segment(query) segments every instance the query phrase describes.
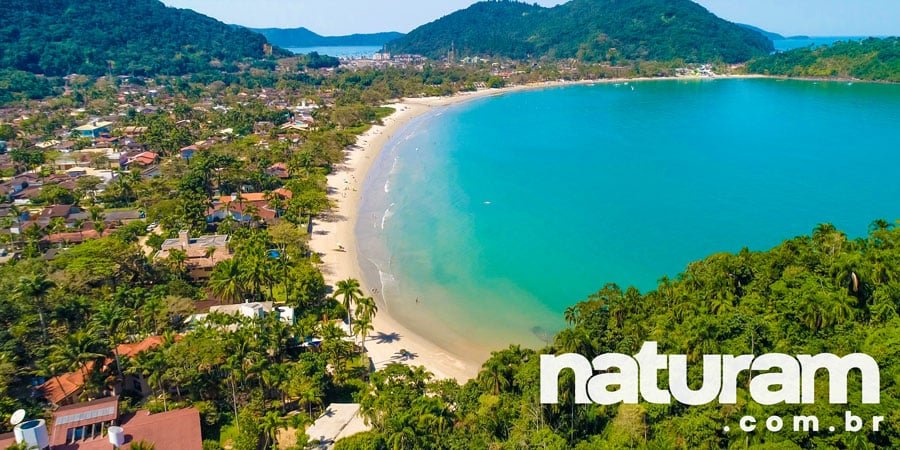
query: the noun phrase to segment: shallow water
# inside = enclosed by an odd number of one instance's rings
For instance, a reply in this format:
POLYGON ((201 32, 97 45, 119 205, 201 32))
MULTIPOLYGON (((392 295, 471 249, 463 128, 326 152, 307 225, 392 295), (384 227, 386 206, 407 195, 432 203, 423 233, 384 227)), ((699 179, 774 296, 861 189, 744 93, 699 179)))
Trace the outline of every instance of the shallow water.
POLYGON ((744 79, 709 81, 666 81, 557 88, 481 99, 435 111, 417 119, 397 133, 379 157, 366 180, 357 230, 362 265, 370 286, 382 286, 391 313, 416 332, 460 354, 505 346, 511 342, 538 345, 563 325, 562 311, 609 282, 650 290, 662 275, 676 276, 689 262, 720 251, 765 250, 792 236, 809 233, 818 223, 830 222, 854 236, 864 235, 873 219, 900 219, 900 86, 744 79))

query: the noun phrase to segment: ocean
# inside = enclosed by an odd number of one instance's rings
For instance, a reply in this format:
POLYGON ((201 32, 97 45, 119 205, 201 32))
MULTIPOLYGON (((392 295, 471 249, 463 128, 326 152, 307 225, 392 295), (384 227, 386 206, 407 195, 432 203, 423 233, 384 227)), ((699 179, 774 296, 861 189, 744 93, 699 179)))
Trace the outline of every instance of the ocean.
POLYGON ((867 37, 853 36, 835 36, 831 37, 808 37, 785 39, 775 40, 773 41, 776 51, 782 52, 799 48, 829 46, 839 41, 857 41, 865 39, 867 37))
POLYGON ((810 233, 817 224, 829 221, 852 236, 863 236, 873 219, 900 219, 900 151, 900 85, 743 79, 722 80, 660 81, 557 88, 495 96, 438 109, 407 124, 384 149, 366 179, 357 228, 361 263, 369 286, 381 286, 390 313, 414 331, 457 353, 484 353, 514 343, 538 347, 563 325, 564 309, 611 282, 650 291, 662 276, 676 277, 690 262, 718 252, 768 249, 789 238, 810 233))
POLYGON ((365 57, 370 58, 376 53, 380 51, 382 47, 378 46, 320 46, 318 47, 309 47, 289 48, 287 49, 295 54, 307 54, 315 52, 321 55, 325 55, 340 58, 358 58, 365 57))

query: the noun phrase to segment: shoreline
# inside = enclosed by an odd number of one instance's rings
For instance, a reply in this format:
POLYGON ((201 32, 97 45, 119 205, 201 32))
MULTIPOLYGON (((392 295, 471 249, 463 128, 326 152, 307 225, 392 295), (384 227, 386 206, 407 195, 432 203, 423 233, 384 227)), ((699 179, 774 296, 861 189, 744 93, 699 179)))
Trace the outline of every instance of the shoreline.
MULTIPOLYGON (((567 81, 553 81, 459 93, 445 97, 408 98, 386 105, 397 110, 357 138, 357 144, 345 150, 346 160, 328 178, 329 197, 334 203, 335 209, 328 215, 316 219, 309 245, 321 258, 320 266, 327 285, 332 286, 339 280, 353 278, 358 280, 365 295, 369 295, 374 287, 366 280, 360 263, 355 230, 361 204, 364 183, 372 166, 395 135, 413 120, 434 110, 478 99, 520 92, 572 86, 653 81, 777 78, 763 75, 728 75, 713 77, 654 77, 567 81)), ((391 315, 385 300, 376 295, 379 309, 373 322, 374 330, 364 343, 376 371, 393 362, 425 367, 439 379, 454 379, 463 383, 475 377, 484 361, 475 354, 457 354, 451 349, 445 349, 426 337, 416 333, 391 315)))

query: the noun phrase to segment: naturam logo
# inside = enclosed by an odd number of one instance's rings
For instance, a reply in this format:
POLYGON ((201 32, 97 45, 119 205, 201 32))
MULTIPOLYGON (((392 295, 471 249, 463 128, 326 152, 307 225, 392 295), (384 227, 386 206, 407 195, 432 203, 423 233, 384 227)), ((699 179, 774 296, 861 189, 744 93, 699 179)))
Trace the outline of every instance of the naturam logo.
POLYGON ((620 403, 637 404, 642 397, 645 402, 668 405, 672 399, 687 405, 704 405, 717 400, 722 404, 736 404, 737 378, 742 371, 753 371, 749 389, 752 399, 762 405, 815 403, 815 378, 820 369, 829 373, 829 401, 833 404, 846 404, 848 395, 848 376, 853 369, 861 372, 862 404, 880 404, 880 372, 877 362, 868 355, 857 353, 839 357, 833 354, 799 355, 795 358, 787 354, 741 355, 703 355, 703 384, 697 389, 691 389, 688 382, 687 355, 658 355, 657 342, 645 342, 639 353, 633 356, 611 353, 598 356, 591 361, 579 354, 542 355, 540 397, 542 404, 558 404, 559 373, 570 368, 575 374, 575 402, 579 404, 595 403, 605 405, 620 403), (669 390, 659 389, 657 374, 660 370, 668 370, 669 390))

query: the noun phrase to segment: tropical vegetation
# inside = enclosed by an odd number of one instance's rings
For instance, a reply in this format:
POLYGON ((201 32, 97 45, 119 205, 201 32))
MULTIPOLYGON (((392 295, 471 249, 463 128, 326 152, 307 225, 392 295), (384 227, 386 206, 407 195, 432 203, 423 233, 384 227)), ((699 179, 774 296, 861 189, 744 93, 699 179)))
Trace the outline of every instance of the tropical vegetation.
POLYGON ((169 74, 176 75, 213 69, 235 71, 235 64, 248 60, 264 58, 269 54, 287 56, 285 51, 269 46, 263 36, 243 28, 230 26, 192 11, 167 7, 159 0, 132 0, 115 3, 99 0, 25 0, 4 8, 4 20, 0 28, 0 67, 53 76, 63 76, 75 73, 91 75, 116 74, 139 75, 169 74))
POLYGON ((748 64, 748 68, 751 72, 760 74, 796 77, 837 78, 892 82, 900 82, 900 37, 891 37, 887 38, 871 38, 860 41, 840 41, 829 46, 802 48, 755 59, 748 64))
POLYGON ((534 351, 516 346, 493 353, 476 378, 462 386, 450 381, 438 381, 422 369, 394 366, 374 374, 366 390, 356 395, 374 431, 338 442, 336 449, 492 448, 593 449, 618 448, 712 449, 725 448, 783 449, 820 448, 837 449, 898 448, 900 435, 895 425, 900 418, 900 315, 900 229, 885 221, 875 221, 866 237, 851 238, 828 224, 817 227, 811 235, 793 238, 768 251, 717 254, 691 264, 676 279, 662 278, 656 289, 645 293, 611 284, 565 311, 568 327, 559 332, 548 347, 534 351), (818 373, 816 405, 760 405, 749 399, 747 374, 739 377, 738 404, 697 406, 648 404, 588 405, 574 403, 571 371, 562 373, 559 405, 542 405, 539 400, 540 354, 576 353, 590 356, 610 352, 636 354, 645 341, 657 341, 662 354, 687 354, 691 387, 700 387, 704 354, 804 354, 864 352, 878 361, 881 371, 881 404, 861 404, 859 374, 850 374, 850 405, 830 405, 827 401, 827 372, 818 373), (822 424, 820 432, 723 432, 725 425, 736 431, 739 418, 751 414, 761 423, 771 416, 781 416, 788 428, 794 416, 817 416, 822 424), (870 423, 859 433, 843 432, 845 410, 862 417, 884 416, 887 426, 874 433, 870 423), (834 425, 838 431, 830 433, 826 427, 834 425))
POLYGON ((461 56, 488 56, 521 59, 547 57, 552 59, 573 58, 589 62, 615 62, 619 60, 667 60, 682 59, 692 63, 723 61, 729 63, 742 62, 774 50, 772 42, 759 33, 721 19, 691 0, 572 0, 552 9, 515 1, 484 1, 416 29, 404 36, 387 44, 387 49, 395 53, 418 53, 434 58, 444 58, 452 51, 461 56))

